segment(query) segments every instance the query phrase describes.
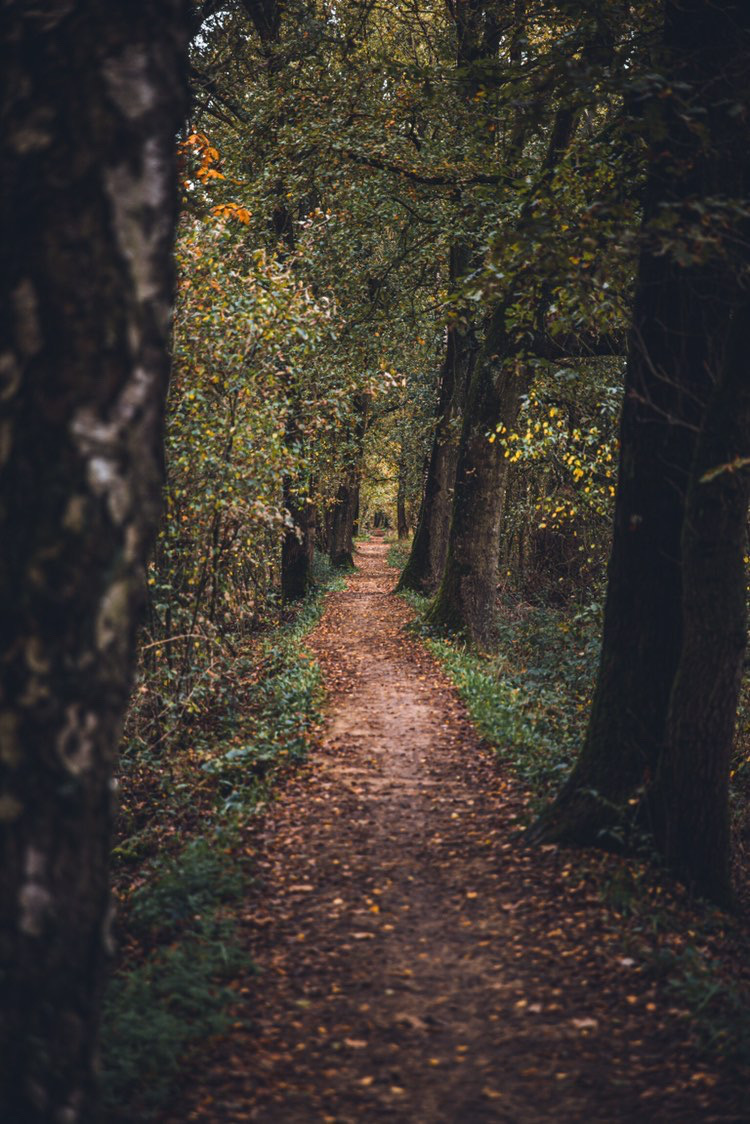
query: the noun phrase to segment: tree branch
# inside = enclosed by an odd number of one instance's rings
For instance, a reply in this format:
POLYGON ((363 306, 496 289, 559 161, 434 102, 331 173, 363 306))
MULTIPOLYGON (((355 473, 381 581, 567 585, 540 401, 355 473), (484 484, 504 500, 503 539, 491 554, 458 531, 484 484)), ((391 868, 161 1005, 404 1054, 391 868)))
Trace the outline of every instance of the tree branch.
POLYGON ((535 333, 527 350, 533 357, 543 359, 587 358, 607 356, 622 356, 626 355, 627 336, 625 331, 619 332, 598 333, 589 331, 566 333, 553 336, 545 332, 535 333))
POLYGON ((441 175, 431 175, 406 168, 374 155, 365 155, 349 149, 340 148, 336 150, 343 156, 355 163, 378 170, 390 172, 422 185, 454 188, 478 185, 497 185, 511 182, 511 178, 505 173, 479 173, 463 178, 441 175))

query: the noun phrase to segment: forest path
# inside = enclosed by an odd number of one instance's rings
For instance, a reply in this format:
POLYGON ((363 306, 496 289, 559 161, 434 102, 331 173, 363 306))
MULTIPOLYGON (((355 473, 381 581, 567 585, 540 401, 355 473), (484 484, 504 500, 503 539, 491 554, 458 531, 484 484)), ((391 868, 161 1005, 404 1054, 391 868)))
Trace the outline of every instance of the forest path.
POLYGON ((696 1070, 682 1023, 611 933, 611 917, 568 856, 553 848, 519 851, 512 837, 522 800, 479 743, 449 682, 418 642, 403 632, 412 612, 391 593, 395 572, 385 564, 386 545, 377 541, 361 546, 347 590, 332 594, 310 643, 321 663, 328 691, 327 718, 321 746, 266 816, 258 874, 244 921, 258 974, 239 982, 238 1027, 194 1073, 194 1084, 167 1118, 172 1121, 259 1121, 265 1124, 367 1124, 380 1120, 409 1124, 480 1124, 484 1122, 679 1121, 736 1120, 712 1074, 696 1070))

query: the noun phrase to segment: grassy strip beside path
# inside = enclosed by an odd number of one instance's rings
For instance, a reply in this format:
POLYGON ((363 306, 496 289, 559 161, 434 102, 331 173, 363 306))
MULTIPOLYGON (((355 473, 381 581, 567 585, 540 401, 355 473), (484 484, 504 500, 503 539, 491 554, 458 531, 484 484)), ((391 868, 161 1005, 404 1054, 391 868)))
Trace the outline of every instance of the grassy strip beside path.
POLYGON ((322 687, 317 663, 302 642, 321 616, 325 592, 342 584, 340 576, 319 567, 316 588, 288 621, 261 637, 250 637, 236 645, 236 698, 223 700, 226 711, 204 736, 191 730, 191 745, 178 745, 166 753, 144 751, 142 747, 124 747, 121 780, 123 809, 114 857, 115 890, 118 908, 118 963, 105 995, 102 1050, 102 1092, 107 1121, 148 1120, 166 1100, 190 1051, 200 1043, 231 1028, 230 1006, 236 996, 226 985, 248 961, 236 938, 236 912, 242 903, 253 865, 246 843, 248 825, 265 806, 283 775, 305 758, 308 743, 319 724, 322 687))
MULTIPOLYGON (((508 601, 497 623, 497 651, 476 653, 459 639, 434 634, 422 620, 430 599, 409 593, 403 596, 418 615, 413 627, 453 681, 478 731, 524 788, 528 823, 559 787, 572 766, 584 735, 599 650, 599 607, 560 609, 508 601)), ((580 876, 591 879, 611 911, 613 929, 621 931, 624 956, 673 991, 675 1005, 691 1023, 708 1061, 719 1059, 750 1074, 750 946, 746 923, 691 898, 655 867, 646 837, 631 858, 581 851, 575 861, 580 876)), ((742 769, 749 758, 747 746, 740 741, 736 751, 735 775, 745 785, 747 778, 742 769)), ((398 568, 405 562, 400 544, 394 544, 389 554, 389 564, 398 568)), ((750 707, 746 690, 739 728, 744 729, 750 707)), ((735 780, 737 801, 748 796, 735 780)))

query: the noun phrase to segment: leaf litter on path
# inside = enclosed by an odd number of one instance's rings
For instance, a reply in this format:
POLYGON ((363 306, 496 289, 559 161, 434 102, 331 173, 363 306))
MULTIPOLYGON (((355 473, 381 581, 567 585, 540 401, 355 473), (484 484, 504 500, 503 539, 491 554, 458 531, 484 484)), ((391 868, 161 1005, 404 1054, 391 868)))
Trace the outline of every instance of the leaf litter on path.
POLYGON ((320 662, 328 689, 327 720, 320 744, 265 816, 254 896, 242 907, 248 943, 258 972, 237 984, 237 1028, 197 1060, 179 1098, 163 1121, 361 1124, 383 1120, 410 1124, 479 1124, 483 1122, 724 1121, 745 1119, 737 1086, 697 1061, 688 1021, 637 961, 622 955, 610 914, 579 861, 553 847, 519 850, 515 838, 524 800, 480 743, 447 679, 416 639, 404 632, 412 611, 390 592, 394 580, 381 542, 362 545, 347 590, 330 594, 324 615, 309 642, 320 662))

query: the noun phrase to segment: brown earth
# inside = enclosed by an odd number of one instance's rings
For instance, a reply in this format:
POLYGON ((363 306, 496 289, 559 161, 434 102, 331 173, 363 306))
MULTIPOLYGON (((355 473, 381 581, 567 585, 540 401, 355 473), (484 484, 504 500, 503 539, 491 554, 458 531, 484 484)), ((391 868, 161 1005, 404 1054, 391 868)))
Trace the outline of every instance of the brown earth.
POLYGON ((750 1118, 736 1083, 699 1060, 689 1036, 689 1019, 623 946, 616 921, 580 860, 554 848, 522 850, 514 837, 524 800, 474 734, 454 690, 421 645, 403 630, 413 614, 391 593, 394 572, 386 567, 384 543, 361 546, 347 591, 332 594, 310 643, 323 668, 328 694, 326 728, 308 767, 290 782, 265 819, 258 871, 244 921, 257 975, 238 981, 237 1029, 197 1065, 168 1121, 360 1124, 479 1124, 483 1122, 740 1121, 750 1118))

